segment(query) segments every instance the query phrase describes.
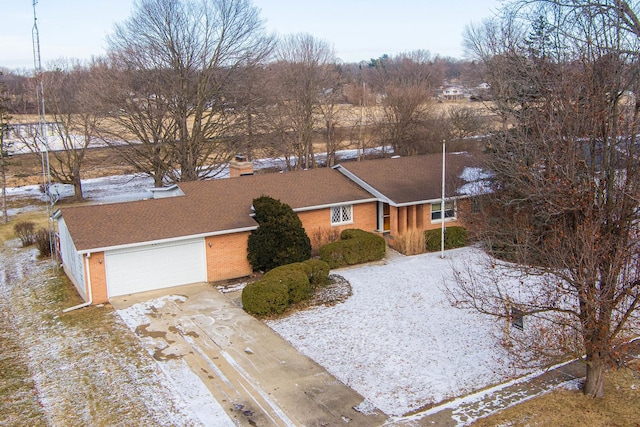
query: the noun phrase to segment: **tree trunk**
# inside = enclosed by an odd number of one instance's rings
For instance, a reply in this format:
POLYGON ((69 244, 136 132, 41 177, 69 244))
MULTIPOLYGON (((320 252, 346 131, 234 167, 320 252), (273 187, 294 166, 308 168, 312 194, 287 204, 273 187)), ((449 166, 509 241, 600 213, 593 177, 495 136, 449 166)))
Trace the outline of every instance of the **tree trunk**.
POLYGON ((154 187, 158 188, 163 187, 163 175, 158 171, 156 171, 153 175, 154 183, 154 187))
POLYGON ((587 356, 587 372, 583 391, 585 395, 595 398, 604 398, 604 371, 605 365, 599 356, 587 356))
POLYGON ((77 202, 81 202, 84 200, 83 196, 82 183, 80 178, 77 178, 74 183, 74 193, 75 199, 77 202))
POLYGON ((2 164, 0 165, 2 178, 2 205, 3 221, 6 225, 8 222, 8 216, 6 198, 6 165, 2 153, 0 153, 0 157, 2 164))

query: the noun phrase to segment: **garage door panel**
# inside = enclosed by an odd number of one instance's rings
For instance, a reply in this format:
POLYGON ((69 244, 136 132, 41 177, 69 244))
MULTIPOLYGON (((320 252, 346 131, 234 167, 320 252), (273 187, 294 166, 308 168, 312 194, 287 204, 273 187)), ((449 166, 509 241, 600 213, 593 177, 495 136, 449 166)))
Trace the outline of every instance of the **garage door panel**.
POLYGON ((107 282, 109 297, 134 293, 199 282, 206 280, 205 247, 203 238, 181 242, 158 244, 123 250, 110 251, 105 254, 105 264, 107 275, 107 282))

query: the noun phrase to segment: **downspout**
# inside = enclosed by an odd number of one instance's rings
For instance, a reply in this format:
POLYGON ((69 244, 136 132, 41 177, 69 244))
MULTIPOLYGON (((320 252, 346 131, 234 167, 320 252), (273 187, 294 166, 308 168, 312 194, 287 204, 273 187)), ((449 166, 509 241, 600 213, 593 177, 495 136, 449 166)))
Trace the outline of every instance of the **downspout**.
POLYGON ((87 302, 70 307, 62 310, 62 313, 66 313, 74 310, 86 307, 92 304, 92 295, 91 276, 90 271, 89 260, 91 253, 87 253, 85 258, 87 275, 87 280, 89 299, 87 302))

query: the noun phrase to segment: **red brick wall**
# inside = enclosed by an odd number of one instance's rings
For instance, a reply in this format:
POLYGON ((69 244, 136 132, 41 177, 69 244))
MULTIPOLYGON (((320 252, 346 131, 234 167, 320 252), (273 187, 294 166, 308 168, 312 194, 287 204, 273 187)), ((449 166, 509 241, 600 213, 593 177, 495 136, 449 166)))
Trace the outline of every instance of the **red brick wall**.
MULTIPOLYGON (((104 252, 99 252, 97 253, 92 253, 88 259, 89 261, 89 276, 91 283, 92 300, 94 305, 108 302, 106 279, 106 273, 104 261, 104 252)), ((86 255, 82 258, 85 262, 85 271, 86 269, 86 255)), ((84 277, 87 277, 86 272, 84 277)))
POLYGON ((208 282, 237 278, 246 276, 252 274, 252 268, 247 259, 247 242, 250 231, 216 236, 210 236, 205 239, 206 247, 207 277, 208 282))
POLYGON ((327 243, 326 238, 336 234, 338 237, 340 232, 345 229, 356 228, 372 232, 376 230, 377 224, 377 217, 376 202, 365 203, 353 205, 353 223, 334 226, 331 225, 331 208, 326 208, 317 210, 300 212, 297 213, 310 240, 314 249, 316 249, 321 245, 327 243))

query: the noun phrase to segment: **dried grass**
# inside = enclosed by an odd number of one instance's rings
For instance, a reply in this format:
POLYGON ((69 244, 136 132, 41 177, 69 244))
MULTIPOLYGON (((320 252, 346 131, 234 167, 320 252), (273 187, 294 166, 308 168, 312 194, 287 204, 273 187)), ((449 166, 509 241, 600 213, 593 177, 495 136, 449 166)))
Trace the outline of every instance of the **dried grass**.
POLYGON ((43 210, 30 211, 25 213, 18 214, 13 216, 9 216, 9 222, 6 224, 3 223, 4 217, 0 217, 0 243, 16 238, 14 230, 15 223, 24 222, 33 222, 36 229, 41 228, 46 228, 48 224, 46 213, 43 208, 43 210))
POLYGON ((605 378, 605 397, 601 399, 594 399, 583 395, 580 391, 563 389, 554 391, 538 398, 535 398, 473 423, 473 427, 505 426, 514 427, 534 426, 593 427, 640 427, 640 372, 637 367, 634 369, 626 368, 608 372, 605 378))
POLYGON ((390 241, 390 245, 396 250, 401 253, 408 256, 413 255, 421 254, 426 252, 425 241, 425 236, 423 231, 413 230, 401 235, 390 241))

